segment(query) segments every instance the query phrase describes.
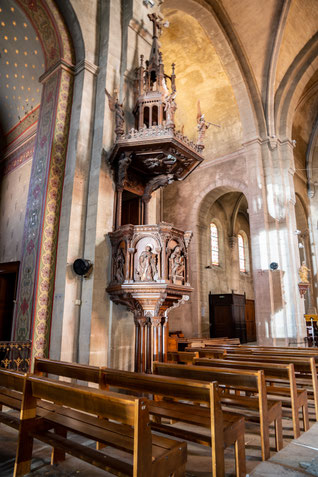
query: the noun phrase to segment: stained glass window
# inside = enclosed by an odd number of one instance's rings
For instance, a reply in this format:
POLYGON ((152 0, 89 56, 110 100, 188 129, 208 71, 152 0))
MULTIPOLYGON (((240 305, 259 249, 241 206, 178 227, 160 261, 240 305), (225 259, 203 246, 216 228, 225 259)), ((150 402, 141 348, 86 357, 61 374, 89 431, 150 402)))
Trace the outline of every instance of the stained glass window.
POLYGON ((244 242, 242 235, 239 234, 238 237, 238 245, 239 257, 239 261, 240 271, 242 272, 246 272, 246 266, 244 242))
POLYGON ((210 224, 211 242, 211 246, 212 264, 218 266, 219 266, 219 242, 218 231, 217 226, 213 223, 210 224))

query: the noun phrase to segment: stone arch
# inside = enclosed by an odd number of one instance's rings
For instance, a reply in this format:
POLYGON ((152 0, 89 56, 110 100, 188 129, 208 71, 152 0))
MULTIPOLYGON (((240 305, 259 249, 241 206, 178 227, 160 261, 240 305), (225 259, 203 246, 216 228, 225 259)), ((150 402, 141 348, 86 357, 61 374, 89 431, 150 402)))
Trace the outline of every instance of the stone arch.
POLYGON ((310 277, 310 288, 304 297, 305 309, 307 313, 315 313, 315 299, 314 276, 314 270, 312 242, 311 238, 309 211, 306 203, 304 199, 300 194, 296 193, 295 210, 297 229, 301 232, 298 236, 299 250, 299 259, 301 264, 305 260, 307 267, 311 270, 310 277))
POLYGON ((307 179, 308 183, 307 185, 308 191, 308 195, 311 199, 315 194, 315 187, 316 189, 315 183, 317 180, 318 175, 315 171, 314 167, 314 163, 317 162, 316 158, 318 155, 317 153, 318 149, 318 116, 313 128, 309 141, 308 147, 306 153, 306 167, 307 179))
POLYGON ((242 193, 237 200, 237 201, 233 210, 231 218, 230 229, 229 234, 230 236, 234 236, 235 232, 235 228, 236 222, 237 217, 241 203, 244 197, 244 194, 242 193))
POLYGON ((198 21, 210 39, 229 77, 238 106, 242 124, 244 141, 248 141, 260 135, 265 135, 266 131, 265 118, 260 96, 255 81, 248 64, 247 60, 233 29, 230 21, 225 12, 217 2, 213 2, 213 6, 209 5, 205 0, 166 0, 164 7, 176 9, 183 11, 192 16, 198 21), (233 50, 229 45, 233 45, 233 50))
POLYGON ((237 237, 241 236, 243 240, 244 252, 245 269, 245 273, 249 274, 251 269, 250 262, 250 248, 249 250, 250 241, 248 236, 244 230, 240 229, 239 231, 238 229, 237 237))
MULTIPOLYGON (((204 244, 205 236, 204 232, 209 216, 211 205, 218 199, 225 194, 231 192, 240 192, 244 194, 248 201, 248 189, 246 184, 238 180, 215 180, 208 185, 205 189, 203 189, 195 200, 191 212, 190 223, 196 224, 196 231, 191 248, 190 257, 191 264, 196 263, 195 271, 192 274, 191 283, 195 290, 192 301, 192 316, 199 317, 198 329, 195 329, 195 325, 193 322, 194 333, 200 334, 204 334, 209 327, 208 320, 208 316, 203 317, 201 312, 204 307, 202 304, 206 301, 205 298, 206 290, 202 290, 203 276, 206 264, 203 260, 201 251, 204 244)), ((224 229, 224 241, 227 237, 227 231, 224 229)))
POLYGON ((208 212, 208 203, 214 202, 220 197, 229 192, 238 191, 242 192, 248 199, 248 189, 247 184, 238 180, 232 180, 230 181, 222 179, 223 180, 216 180, 212 182, 198 194, 193 203, 191 213, 191 223, 200 223, 200 216, 208 212))
POLYGON ((318 33, 316 33, 307 43, 298 54, 288 69, 283 79, 280 84, 275 96, 275 117, 276 129, 281 138, 290 138, 293 124, 294 112, 305 87, 312 75, 318 68, 318 59, 317 55, 318 41, 318 33))
MULTIPOLYGON (((63 186, 71 118, 74 84, 75 64, 76 60, 71 35, 59 10, 53 0, 40 0, 33 2, 26 0, 15 0, 31 21, 41 43, 45 59, 45 72, 39 79, 43 86, 36 137, 36 143, 32 166, 25 218, 20 272, 15 319, 14 339, 23 340, 32 339, 32 356, 47 356, 49 348, 58 237, 63 186)), ((74 37, 81 38, 80 29, 73 15, 74 28, 78 31, 74 37)), ((77 49, 77 56, 83 55, 83 42, 79 41, 77 49)), ((66 10, 72 11, 69 5, 65 5, 66 10)))

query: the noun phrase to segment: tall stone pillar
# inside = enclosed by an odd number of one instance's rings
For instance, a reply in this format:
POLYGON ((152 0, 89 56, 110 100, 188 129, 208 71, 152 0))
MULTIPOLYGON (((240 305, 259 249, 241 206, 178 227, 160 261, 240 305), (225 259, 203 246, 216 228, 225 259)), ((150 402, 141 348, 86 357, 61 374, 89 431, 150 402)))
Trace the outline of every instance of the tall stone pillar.
POLYGON ((302 343, 305 335, 304 306, 298 290, 298 277, 299 259, 297 239, 294 233, 296 229, 295 208, 295 197, 293 179, 293 148, 291 142, 273 142, 257 140, 245 145, 247 154, 248 168, 250 189, 248 198, 252 248, 252 255, 256 313, 256 323, 258 344, 277 344, 302 343), (269 266, 273 262, 278 263, 278 270, 271 270, 269 266))
POLYGON ((295 171, 293 151, 294 146, 292 141, 286 140, 279 144, 279 154, 283 183, 283 188, 285 195, 284 212, 279 223, 280 247, 282 266, 285 271, 283 278, 283 285, 285 297, 285 307, 284 307, 287 335, 290 340, 299 343, 303 343, 303 340, 306 335, 306 330, 304 316, 304 301, 300 296, 298 288, 299 277, 298 272, 300 265, 298 242, 297 236, 295 232, 297 228, 296 223, 295 207, 296 201, 294 183, 294 175, 295 171))

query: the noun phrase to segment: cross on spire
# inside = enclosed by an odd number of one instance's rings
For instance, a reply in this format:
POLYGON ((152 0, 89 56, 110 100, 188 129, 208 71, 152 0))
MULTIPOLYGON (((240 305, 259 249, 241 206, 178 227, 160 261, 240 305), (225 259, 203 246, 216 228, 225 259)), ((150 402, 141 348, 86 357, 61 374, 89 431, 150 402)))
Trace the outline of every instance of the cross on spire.
POLYGON ((153 39, 155 38, 159 38, 159 37, 161 34, 162 27, 162 23, 160 17, 157 13, 151 13, 153 14, 148 14, 148 17, 153 24, 153 39))

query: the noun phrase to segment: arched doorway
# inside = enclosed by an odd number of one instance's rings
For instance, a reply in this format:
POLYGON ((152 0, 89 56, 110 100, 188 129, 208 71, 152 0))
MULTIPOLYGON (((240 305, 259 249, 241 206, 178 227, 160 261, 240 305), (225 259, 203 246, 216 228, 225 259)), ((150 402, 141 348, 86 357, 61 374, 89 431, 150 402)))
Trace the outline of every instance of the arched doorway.
POLYGON ((222 194, 214 200, 206 199, 205 212, 201 217, 200 238, 201 285, 201 315, 204 322, 202 333, 211 337, 227 336, 232 338, 237 337, 243 342, 256 340, 254 296, 254 290, 251 255, 251 243, 248 205, 246 197, 242 192, 233 191, 222 194))

